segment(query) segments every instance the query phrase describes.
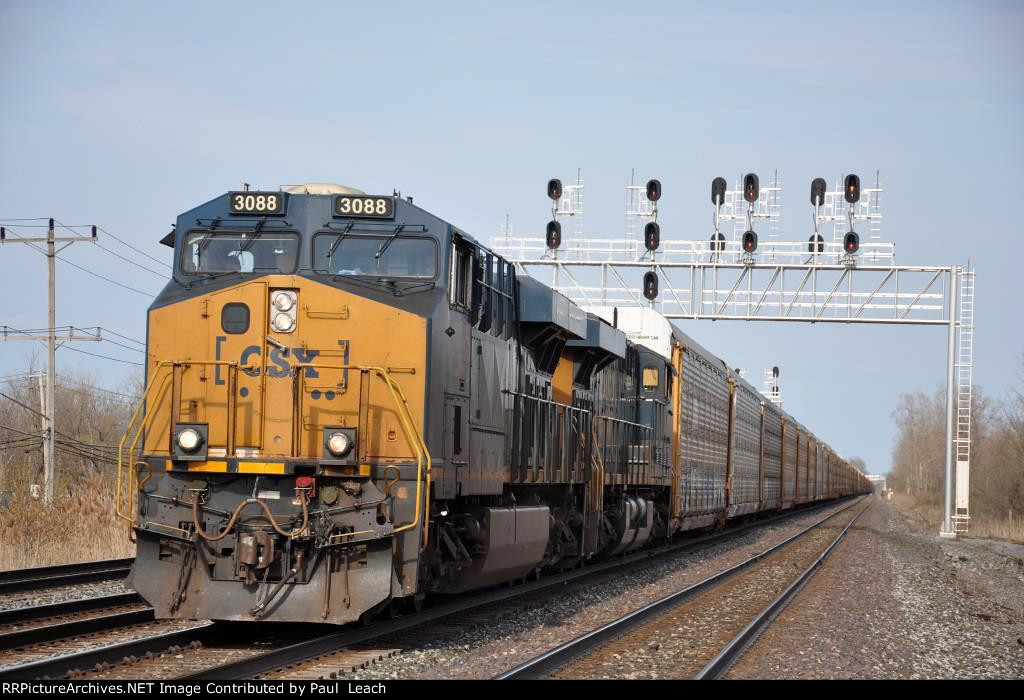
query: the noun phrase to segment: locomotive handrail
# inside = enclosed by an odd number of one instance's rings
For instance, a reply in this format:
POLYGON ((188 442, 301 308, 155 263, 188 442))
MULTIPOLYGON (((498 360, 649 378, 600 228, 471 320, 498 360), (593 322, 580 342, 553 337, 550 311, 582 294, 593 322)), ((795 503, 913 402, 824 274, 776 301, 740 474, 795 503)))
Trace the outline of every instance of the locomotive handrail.
MULTIPOLYGON (((118 466, 115 503, 115 515, 133 525, 137 522, 135 502, 136 478, 131 466, 135 464, 132 456, 156 411, 142 412, 155 386, 165 387, 171 375, 166 373, 161 382, 156 380, 165 368, 186 367, 193 365, 212 366, 227 366, 233 369, 257 369, 249 366, 239 367, 238 362, 217 360, 188 360, 184 361, 160 361, 154 369, 154 380, 148 384, 131 418, 118 446, 118 466), (134 431, 134 436, 126 454, 125 444, 134 431), (136 429, 140 416, 144 417, 136 429)), ((373 373, 382 379, 398 409, 399 420, 406 438, 416 454, 417 462, 415 513, 413 520, 392 530, 392 534, 409 530, 419 525, 422 512, 429 502, 431 458, 427 446, 410 413, 407 400, 400 384, 391 376, 393 368, 375 366, 310 364, 298 364, 296 371, 300 384, 298 393, 301 401, 302 382, 307 368, 323 369, 354 370, 373 373)), ((347 537, 364 534, 376 534, 373 530, 338 534, 347 537)), ((426 548, 429 536, 428 528, 424 526, 422 548, 426 548)), ((295 420, 301 420, 301 402, 300 411, 295 420)), ((233 421, 233 416, 228 416, 228 422, 233 421)))
MULTIPOLYGON (((220 360, 187 360, 183 361, 162 361, 157 363, 154 369, 153 380, 148 383, 118 445, 118 459, 115 502, 115 516, 133 525, 137 522, 134 505, 136 486, 132 467, 135 463, 132 457, 140 440, 156 411, 146 412, 140 425, 136 431, 135 426, 143 412, 153 388, 158 385, 157 378, 163 369, 176 366, 185 367, 192 365, 215 366, 225 366, 249 370, 258 368, 247 365, 241 368, 237 362, 220 360), (125 444, 134 431, 135 435, 125 455, 125 444), (122 493, 126 496, 125 509, 122 513, 122 493)), ((160 384, 162 389, 173 376, 168 373, 160 384)))
MULTIPOLYGON (((306 363, 295 366, 299 381, 297 407, 300 414, 293 420, 301 420, 301 398, 304 387, 305 369, 310 368, 318 370, 330 369, 339 370, 357 370, 361 372, 372 372, 382 379, 390 392, 398 410, 399 419, 407 440, 416 453, 417 463, 415 514, 412 521, 393 530, 392 534, 415 528, 419 524, 421 515, 421 501, 425 504, 429 504, 431 459, 428 448, 409 411, 408 403, 400 384, 391 376, 392 372, 391 368, 372 366, 323 364, 306 363)), ((374 534, 373 530, 346 533, 339 533, 331 537, 351 537, 362 534, 374 534)), ((424 525, 421 549, 426 549, 429 535, 428 528, 424 525)))
POLYGON ((596 415, 593 419, 623 424, 648 431, 652 431, 655 429, 651 426, 605 415, 596 415))
MULTIPOLYGON (((137 522, 134 505, 135 481, 131 467, 136 463, 132 456, 139 435, 143 432, 141 425, 136 432, 134 439, 125 459, 125 443, 135 429, 135 425, 143 411, 148 397, 157 383, 154 375, 154 381, 148 383, 118 445, 118 454, 117 475, 115 491, 115 516, 133 525, 137 522), (124 512, 122 512, 122 495, 126 500, 124 512)), ((156 369, 155 376, 164 363, 159 363, 156 369)), ((161 387, 165 385, 169 377, 164 377, 161 387)))

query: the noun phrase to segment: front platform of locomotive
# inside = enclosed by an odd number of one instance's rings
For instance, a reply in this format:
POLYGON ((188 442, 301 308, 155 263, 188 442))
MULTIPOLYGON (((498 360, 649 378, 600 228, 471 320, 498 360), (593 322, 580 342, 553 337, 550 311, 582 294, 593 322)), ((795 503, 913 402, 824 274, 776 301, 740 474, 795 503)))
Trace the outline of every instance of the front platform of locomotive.
POLYGON ((309 185, 281 192, 230 192, 179 216, 173 236, 175 276, 149 310, 146 392, 121 445, 116 512, 133 527, 139 547, 130 582, 160 617, 348 623, 399 598, 415 596, 430 484, 426 418, 427 363, 431 315, 443 297, 445 223, 396 196, 370 196, 339 186, 309 185))

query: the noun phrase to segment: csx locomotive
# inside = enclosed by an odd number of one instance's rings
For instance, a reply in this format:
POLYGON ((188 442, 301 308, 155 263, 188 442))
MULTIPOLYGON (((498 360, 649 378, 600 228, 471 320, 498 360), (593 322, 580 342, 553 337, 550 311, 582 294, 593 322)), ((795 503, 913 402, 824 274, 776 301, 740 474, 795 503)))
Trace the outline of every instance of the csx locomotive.
POLYGON ((121 446, 116 510, 138 537, 131 583, 160 617, 347 623, 422 601, 427 594, 459 593, 631 551, 684 530, 720 525, 730 518, 867 490, 867 480, 793 418, 780 411, 727 366, 650 308, 583 308, 516 269, 460 229, 398 196, 374 196, 336 185, 312 184, 269 192, 229 192, 182 214, 164 242, 174 248, 174 275, 148 311, 146 390, 121 446))

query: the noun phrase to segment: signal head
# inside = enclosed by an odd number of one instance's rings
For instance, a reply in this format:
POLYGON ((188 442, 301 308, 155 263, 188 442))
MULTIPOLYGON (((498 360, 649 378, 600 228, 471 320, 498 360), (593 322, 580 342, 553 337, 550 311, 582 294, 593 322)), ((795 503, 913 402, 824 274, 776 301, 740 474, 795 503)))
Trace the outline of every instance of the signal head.
POLYGON ((725 235, 720 232, 712 235, 710 242, 710 248, 712 252, 720 252, 724 251, 725 245, 725 235))
POLYGON ((717 177, 713 179, 711 187, 711 196, 712 202, 716 207, 721 206, 724 202, 725 193, 727 188, 727 183, 725 179, 721 177, 717 177))
POLYGON ((548 248, 553 250, 559 248, 561 243, 561 226, 560 222, 552 220, 547 224, 546 231, 546 243, 548 248))
POLYGON ((851 204, 857 203, 860 198, 860 181, 859 176, 851 174, 846 176, 844 180, 844 197, 846 201, 851 204))
POLYGON ((824 203, 825 194, 827 187, 826 181, 822 178, 815 178, 811 184, 811 189, 810 200, 812 205, 816 207, 821 207, 824 203))
POLYGON ((851 231, 844 235, 844 251, 848 254, 854 254, 858 252, 859 248, 859 235, 855 232, 851 231))
POLYGON ((744 199, 749 203, 754 203, 758 200, 759 194, 759 184, 758 175, 751 173, 744 176, 744 199))
POLYGON ((547 184, 547 195, 551 200, 556 201, 562 197, 563 188, 560 180, 556 178, 549 180, 547 184))
POLYGON ((653 271, 649 271, 645 273, 643 280, 643 294, 647 299, 652 301, 658 297, 658 279, 656 273, 653 271))
POLYGON ((644 238, 645 246, 648 251, 655 251, 660 245, 660 227, 658 223, 652 221, 646 224, 644 230, 644 238))
POLYGON ((822 253, 824 250, 824 238, 819 234, 814 234, 809 239, 808 248, 808 252, 813 253, 822 253))
POLYGON ((656 202, 661 198, 662 188, 660 181, 656 179, 650 179, 646 185, 646 196, 649 201, 656 202))
POLYGON ((743 234, 742 241, 742 247, 744 252, 749 253, 753 253, 758 248, 758 238, 756 232, 749 230, 743 234))

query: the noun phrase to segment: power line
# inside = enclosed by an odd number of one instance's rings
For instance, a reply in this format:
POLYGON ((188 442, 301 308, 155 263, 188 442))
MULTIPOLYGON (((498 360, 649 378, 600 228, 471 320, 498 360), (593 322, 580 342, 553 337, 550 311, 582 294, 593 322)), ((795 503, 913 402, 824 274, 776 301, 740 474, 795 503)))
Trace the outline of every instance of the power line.
MULTIPOLYGON (((59 326, 52 329, 42 328, 16 329, 4 325, 3 328, 26 335, 63 332, 69 332, 73 333, 76 329, 88 332, 89 327, 75 326, 59 326)), ((136 352, 145 353, 143 349, 138 348, 126 345, 102 336, 102 331, 144 346, 143 342, 133 339, 100 326, 96 326, 96 335, 101 337, 93 338, 88 338, 104 342, 108 342, 123 348, 136 352)))
MULTIPOLYGON (((96 244, 100 249, 133 265, 162 278, 166 278, 165 273, 158 272, 105 247, 103 244, 97 241, 96 244)), ((76 231, 72 228, 56 220, 57 225, 82 238, 92 238, 76 231)))
POLYGON ((37 433, 31 433, 14 428, 6 425, 0 424, 0 429, 4 429, 32 437, 42 437, 37 433))
MULTIPOLYGON (((57 258, 61 262, 69 265, 98 278, 125 289, 153 298, 155 295, 116 281, 70 261, 65 258, 57 258)), ((45 254, 44 249, 30 242, 26 244, 45 254)), ((11 230, 12 235, 20 239, 26 238, 11 230)), ((79 235, 78 235, 83 238, 89 238, 79 235)))
POLYGON ((18 400, 0 391, 0 396, 9 400, 27 410, 38 416, 46 418, 45 414, 42 413, 32 408, 18 400))
POLYGON ((62 349, 65 349, 93 356, 99 358, 139 366, 144 366, 144 363, 136 362, 90 352, 69 346, 62 346, 62 349))
MULTIPOLYGON (((156 263, 173 270, 172 266, 163 261, 158 259, 139 249, 107 230, 97 225, 95 228, 128 248, 156 263)), ((92 225, 67 225, 57 220, 57 224, 79 235, 83 235, 73 229, 89 227, 92 225)))
POLYGON ((116 336, 124 339, 144 346, 146 344, 143 342, 116 332, 108 328, 104 327, 99 327, 105 332, 116 336))
POLYGON ((55 446, 56 448, 74 456, 81 458, 113 464, 117 464, 117 460, 107 455, 96 454, 85 450, 78 449, 68 445, 64 442, 58 441, 55 446))
MULTIPOLYGON (((44 426, 44 436, 46 441, 43 452, 44 492, 44 502, 48 504, 52 503, 55 478, 55 456, 56 430, 55 407, 56 361, 56 335, 53 330, 56 325, 56 261, 58 254, 72 244, 85 241, 97 243, 96 231, 93 227, 93 237, 85 238, 80 235, 56 237, 54 229, 55 220, 49 217, 45 238, 39 237, 27 238, 15 233, 19 242, 31 245, 47 258, 48 304, 48 332, 45 338, 48 356, 44 426), (35 242, 46 243, 46 249, 35 246, 35 242), (62 244, 59 250, 55 247, 58 243, 62 244)), ((90 271, 83 267, 63 260, 74 267, 119 286, 142 294, 146 293, 90 271)), ((79 350, 72 347, 70 350, 128 364, 141 364, 79 350)), ((62 339, 64 343, 79 340, 88 340, 83 337, 75 337, 73 330, 62 339)), ((28 336, 42 341, 42 337, 28 336)), ((92 337, 87 339, 95 340, 100 338, 92 337)), ((3 339, 7 340, 6 333, 3 339)))
POLYGON ((93 276, 104 280, 115 285, 123 288, 151 298, 155 297, 155 295, 149 293, 116 281, 78 265, 64 258, 59 258, 60 261, 76 268, 93 276))
POLYGON ((58 377, 58 386, 65 382, 78 385, 77 389, 70 387, 64 387, 67 389, 82 392, 89 390, 93 390, 133 400, 138 400, 142 397, 135 395, 130 395, 100 387, 81 382, 65 378, 58 377))
POLYGON ((42 440, 41 436, 37 436, 33 437, 19 437, 7 439, 0 441, 0 444, 7 446, 18 444, 22 444, 35 442, 37 440, 42 440))
POLYGON ((25 378, 33 376, 34 373, 22 373, 0 376, 0 380, 8 380, 25 378))
POLYGON ((36 444, 36 440, 25 438, 17 444, 11 443, 7 443, 0 445, 0 450, 4 450, 25 449, 26 452, 37 449, 42 445, 42 438, 38 438, 38 444, 36 444))
POLYGON ((106 338, 101 338, 102 342, 107 342, 132 351, 140 353, 145 354, 145 350, 134 347, 106 338))
POLYGON ((106 230, 100 227, 97 227, 100 231, 121 243, 127 247, 152 260, 172 270, 173 270, 173 267, 165 262, 155 258, 140 250, 106 230))

